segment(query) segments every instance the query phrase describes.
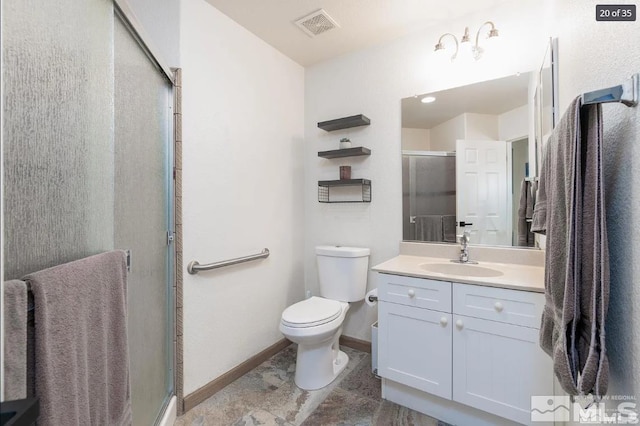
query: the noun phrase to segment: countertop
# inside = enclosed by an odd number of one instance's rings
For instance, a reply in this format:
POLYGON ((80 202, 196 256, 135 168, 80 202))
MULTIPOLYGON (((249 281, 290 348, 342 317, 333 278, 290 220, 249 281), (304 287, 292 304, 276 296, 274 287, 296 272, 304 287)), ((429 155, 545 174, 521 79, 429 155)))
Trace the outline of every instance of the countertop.
POLYGON ((501 263, 485 261, 481 261, 477 266, 493 269, 502 272, 502 276, 490 277, 481 277, 447 274, 429 271, 422 268, 421 264, 443 264, 450 263, 450 258, 422 256, 417 256, 402 254, 398 256, 373 267, 372 270, 383 273, 463 283, 511 289, 544 293, 544 266, 510 263, 501 263))

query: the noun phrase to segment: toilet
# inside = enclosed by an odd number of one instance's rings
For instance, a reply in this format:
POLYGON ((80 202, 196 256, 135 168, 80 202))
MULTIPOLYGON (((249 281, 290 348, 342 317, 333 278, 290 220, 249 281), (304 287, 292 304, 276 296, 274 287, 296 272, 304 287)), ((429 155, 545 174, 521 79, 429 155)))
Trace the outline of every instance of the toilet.
POLYGON ((316 254, 321 297, 311 297, 286 308, 282 314, 280 330, 290 341, 298 344, 295 376, 295 382, 298 387, 305 390, 313 390, 323 388, 332 382, 344 369, 348 362, 348 356, 339 349, 339 339, 342 329, 342 325, 349 307, 349 303, 365 299, 368 265, 370 250, 365 248, 334 246, 319 246, 315 248, 316 254))

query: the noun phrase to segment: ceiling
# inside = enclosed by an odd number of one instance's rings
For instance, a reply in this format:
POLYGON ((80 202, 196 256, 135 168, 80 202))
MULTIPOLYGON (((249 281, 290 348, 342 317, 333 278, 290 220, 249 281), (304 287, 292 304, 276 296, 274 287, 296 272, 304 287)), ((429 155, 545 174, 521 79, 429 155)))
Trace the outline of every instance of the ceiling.
POLYGON ((301 65, 307 66, 350 52, 395 39, 410 33, 432 26, 446 23, 474 12, 494 7, 506 0, 458 0, 452 1, 434 0, 239 0, 206 0, 212 5, 238 23, 301 65), (338 23, 339 27, 313 37, 309 37, 295 25, 295 21, 319 9, 323 9, 338 23))
POLYGON ((497 115, 527 104, 530 73, 521 73, 523 74, 478 83, 428 94, 436 97, 436 101, 425 105, 420 101, 426 94, 408 98, 402 99, 402 128, 418 128, 429 129, 448 120, 466 112, 472 113, 497 115))

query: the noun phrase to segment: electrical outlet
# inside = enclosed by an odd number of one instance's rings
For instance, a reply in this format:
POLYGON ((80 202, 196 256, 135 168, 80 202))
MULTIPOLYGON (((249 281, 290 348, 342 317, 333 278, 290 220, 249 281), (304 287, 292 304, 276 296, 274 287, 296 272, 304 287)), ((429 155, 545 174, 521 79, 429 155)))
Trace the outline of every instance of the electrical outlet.
POLYGON ((312 291, 308 290, 306 292, 306 297, 307 299, 311 297, 311 292, 312 291))

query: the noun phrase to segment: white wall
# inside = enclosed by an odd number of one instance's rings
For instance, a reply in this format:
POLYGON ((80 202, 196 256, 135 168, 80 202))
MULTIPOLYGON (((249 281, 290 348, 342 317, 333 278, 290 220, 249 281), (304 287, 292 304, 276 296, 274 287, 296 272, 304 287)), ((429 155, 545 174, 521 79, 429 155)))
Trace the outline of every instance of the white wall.
MULTIPOLYGON (((640 219, 640 144, 640 107, 630 108, 615 104, 603 104, 605 174, 607 225, 611 263, 611 287, 610 302, 606 326, 610 373, 609 395, 636 395, 636 402, 640 407, 640 311, 638 304, 640 297, 640 264, 637 260, 640 254, 640 227, 636 225, 640 219)), ((595 22, 595 5, 602 2, 591 0, 564 0, 558 3, 559 73, 560 109, 563 113, 571 99, 583 92, 619 84, 632 74, 640 71, 640 27, 637 22, 595 22)), ((620 4, 636 2, 621 1, 620 4)))
POLYGON ((506 112, 498 116, 498 140, 511 141, 516 139, 520 139, 524 137, 528 137, 529 131, 529 109, 527 104, 506 112))
POLYGON ((465 139, 474 140, 498 140, 498 116, 487 114, 465 113, 465 118, 466 126, 465 139))
POLYGON ((431 149, 430 144, 430 129, 406 128, 401 128, 401 145, 403 150, 422 150, 427 151, 431 149))
MULTIPOLYGON (((546 16, 546 1, 528 0, 503 3, 498 7, 382 45, 363 50, 312 66, 306 70, 305 99, 305 283, 314 294, 318 294, 314 246, 321 244, 338 244, 371 247, 370 265, 375 265, 398 254, 399 242, 402 238, 401 147, 401 99, 419 93, 428 93, 536 69, 541 65, 547 38, 551 35, 546 16), (353 159, 353 175, 372 179, 372 202, 368 204, 319 204, 316 195, 317 180, 335 176, 336 165, 329 160, 319 159, 316 152, 331 146, 343 135, 352 136, 373 150, 370 157, 353 159), (445 32, 461 33, 466 25, 473 30, 488 19, 493 19, 500 31, 502 44, 499 52, 489 53, 479 62, 466 65, 433 59, 432 50, 439 36, 445 32), (371 126, 328 133, 316 128, 316 122, 352 115, 362 113, 371 118, 371 126)), ((376 310, 355 302, 348 315, 343 332, 348 336, 370 340, 370 324, 376 320, 376 310)), ((368 288, 375 288, 375 273, 369 273, 368 288)), ((435 140, 432 133, 432 150, 435 140)))
POLYGON ((304 69, 235 23, 203 0, 183 0, 181 12, 181 65, 183 69, 183 143, 184 303, 184 391, 187 395, 262 350, 283 338, 278 329, 282 311, 289 305, 303 298, 303 192, 315 192, 315 187, 303 188, 304 69), (192 259, 204 263, 260 252, 266 246, 272 251, 268 259, 193 275, 186 274, 186 266, 192 259))
POLYGON ((433 151, 456 151, 456 140, 461 139, 465 139, 466 131, 466 125, 465 114, 461 114, 453 118, 436 126, 431 129, 432 141, 431 145, 433 151))
POLYGON ((133 11, 136 17, 142 25, 152 45, 156 48, 161 60, 165 62, 168 67, 178 67, 180 62, 180 0, 126 0, 133 11))

